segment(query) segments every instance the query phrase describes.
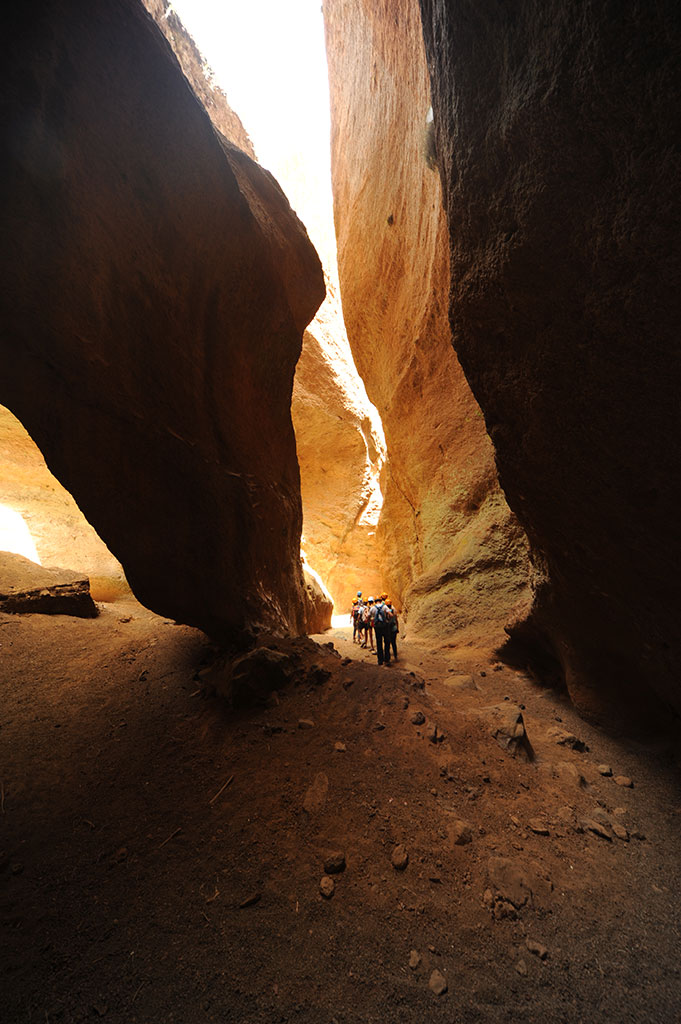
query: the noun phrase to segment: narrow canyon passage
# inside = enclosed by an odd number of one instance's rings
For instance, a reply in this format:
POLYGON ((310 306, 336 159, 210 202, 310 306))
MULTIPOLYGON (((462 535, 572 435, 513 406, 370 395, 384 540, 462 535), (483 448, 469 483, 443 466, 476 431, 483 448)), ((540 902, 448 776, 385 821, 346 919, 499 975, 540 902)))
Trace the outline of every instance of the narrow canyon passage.
POLYGON ((493 1022, 667 1024, 680 1016, 681 767, 678 602, 679 370, 678 148, 681 21, 672 1, 623 14, 578 0, 475 8, 461 0, 345 1, 219 10, 220 26, 192 39, 192 5, 141 0, 37 0, 11 13, 3 72, 3 265, 0 406, 0 954, 2 1020, 17 1022, 394 1024, 493 1022), (390 665, 353 640, 349 611, 357 592, 391 595, 401 623, 390 665), (252 75, 242 92, 221 80, 220 38, 230 65, 252 75), (261 132, 256 95, 272 121, 276 146, 261 132), (325 152, 328 75, 330 163, 325 152))

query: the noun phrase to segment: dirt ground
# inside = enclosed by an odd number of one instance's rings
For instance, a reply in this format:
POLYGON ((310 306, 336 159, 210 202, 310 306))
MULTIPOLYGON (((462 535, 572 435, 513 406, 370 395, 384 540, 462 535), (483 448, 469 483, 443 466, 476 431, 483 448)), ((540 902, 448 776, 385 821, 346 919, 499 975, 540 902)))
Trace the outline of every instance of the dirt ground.
POLYGON ((669 740, 613 739, 580 721, 564 698, 473 648, 436 650, 401 642, 399 663, 381 668, 340 629, 316 639, 338 651, 303 640, 284 646, 302 665, 300 678, 258 709, 234 713, 195 677, 215 653, 201 633, 157 617, 129 599, 106 605, 95 621, 39 615, 0 616, 0 756, 1 1014, 6 1024, 208 1022, 331 1024, 453 1022, 675 1022, 681 1020, 680 855, 681 800, 679 767, 669 740), (502 749, 493 736, 493 706, 520 708, 535 757, 529 762, 502 749), (346 858, 330 899, 319 893, 325 860, 336 851, 346 858), (400 871, 390 861, 397 846, 405 848, 409 864, 400 871), (428 985, 437 969, 448 987, 438 996, 428 985), (473 675, 477 690, 451 685, 456 676, 473 675), (573 735, 585 751, 560 742, 552 729, 573 735), (634 788, 617 784, 616 776, 629 776, 634 788))

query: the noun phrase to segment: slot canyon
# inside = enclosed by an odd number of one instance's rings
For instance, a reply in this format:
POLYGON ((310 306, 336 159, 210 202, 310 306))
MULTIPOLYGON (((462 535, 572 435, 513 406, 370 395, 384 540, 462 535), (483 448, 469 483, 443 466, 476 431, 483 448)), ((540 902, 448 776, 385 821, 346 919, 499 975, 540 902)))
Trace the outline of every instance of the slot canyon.
POLYGON ((308 122, 308 135, 331 160, 321 189, 304 157, 272 165, 246 115, 219 81, 184 0, 29 0, 6 14, 3 68, 2 371, 0 378, 0 1004, 6 1024, 228 1024, 493 1024, 672 1024, 681 1018, 681 683, 681 610, 674 566, 681 563, 679 430, 681 10, 670 1, 597 5, 588 0, 329 0, 254 6, 257 30, 233 38, 270 101, 309 61, 279 28, 306 10, 324 38, 331 128, 308 122))

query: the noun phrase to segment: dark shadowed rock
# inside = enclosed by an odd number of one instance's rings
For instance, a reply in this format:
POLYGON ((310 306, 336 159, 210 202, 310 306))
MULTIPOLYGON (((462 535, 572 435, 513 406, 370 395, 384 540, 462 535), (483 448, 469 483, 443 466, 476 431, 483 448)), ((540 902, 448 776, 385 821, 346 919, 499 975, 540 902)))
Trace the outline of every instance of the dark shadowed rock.
POLYGON ((161 614, 231 639, 266 628, 278 634, 305 630, 300 550, 301 514, 299 476, 290 407, 293 377, 303 331, 324 296, 323 272, 306 234, 274 179, 216 131, 186 81, 158 28, 136 0, 93 5, 81 0, 18 6, 5 24, 7 56, 2 69, 4 115, 2 236, 9 259, 2 269, 3 370, 0 397, 28 429, 55 473, 120 562, 138 599, 161 614))
POLYGON ((533 0, 477 5, 453 0, 420 0, 431 81, 437 155, 450 237, 450 317, 455 348, 483 412, 494 445, 503 490, 527 533, 533 550, 535 589, 534 626, 554 651, 574 701, 585 714, 609 719, 632 702, 637 718, 655 710, 653 694, 680 709, 681 614, 675 566, 681 563, 681 470, 679 381, 681 377, 681 261, 678 243, 681 218, 681 193, 675 148, 681 116, 681 20, 676 0, 629 6, 625 18, 617 5, 590 4, 579 0, 547 0, 539 11, 533 0))
POLYGON ((534 760, 534 752, 526 732, 522 712, 513 704, 505 704, 495 705, 483 709, 482 714, 491 721, 491 734, 502 749, 513 755, 517 755, 528 761, 534 760))
POLYGON ((98 610, 91 597, 88 578, 66 569, 56 568, 45 568, 20 555, 8 552, 0 552, 0 611, 19 613, 29 612, 52 614, 63 614, 89 618, 97 616, 98 610))

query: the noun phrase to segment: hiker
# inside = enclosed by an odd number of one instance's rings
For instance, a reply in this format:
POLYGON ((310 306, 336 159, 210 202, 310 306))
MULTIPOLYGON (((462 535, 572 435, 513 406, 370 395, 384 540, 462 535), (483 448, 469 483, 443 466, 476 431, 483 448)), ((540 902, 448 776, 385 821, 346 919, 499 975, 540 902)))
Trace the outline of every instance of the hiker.
POLYGON ((394 661, 398 659, 396 641, 399 630, 399 625, 397 611, 393 606, 390 600, 386 598, 386 605, 392 615, 389 624, 390 629, 389 636, 389 642, 392 647, 393 657, 394 661))
POLYGON ((376 636, 376 652, 379 665, 390 665, 390 627, 392 620, 392 614, 385 603, 385 599, 387 595, 383 594, 373 606, 373 616, 372 618, 373 626, 376 636))
POLYGON ((351 619, 353 626, 353 642, 360 642, 360 636, 362 629, 362 615, 363 603, 361 599, 361 591, 357 593, 357 597, 353 603, 351 611, 351 619))
POLYGON ((368 639, 371 651, 374 651, 373 626, 373 618, 372 620, 374 599, 370 596, 363 610, 362 621, 362 626, 364 630, 364 641, 362 646, 366 648, 368 639))

